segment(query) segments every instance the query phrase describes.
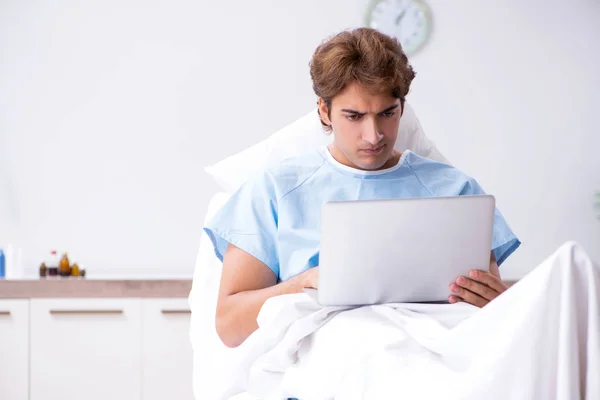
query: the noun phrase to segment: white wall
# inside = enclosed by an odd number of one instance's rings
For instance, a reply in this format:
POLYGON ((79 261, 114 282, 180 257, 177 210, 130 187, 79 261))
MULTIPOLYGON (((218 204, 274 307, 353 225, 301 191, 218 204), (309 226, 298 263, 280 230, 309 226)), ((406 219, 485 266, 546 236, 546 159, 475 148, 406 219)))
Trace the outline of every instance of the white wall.
MULTIPOLYGON (((25 265, 32 274, 48 250, 54 247, 68 250, 93 273, 191 275, 207 201, 217 188, 202 171, 202 167, 258 141, 315 106, 307 65, 315 47, 323 38, 345 28, 362 25, 368 0, 240 1, 30 1, 5 0, 0 7, 0 243, 15 242, 24 248, 25 265)), ((499 205, 524 245, 504 267, 506 277, 521 276, 566 239, 579 240, 600 260, 600 226, 592 207, 594 190, 600 190, 599 123, 594 113, 600 104, 600 50, 600 1, 430 0, 436 24, 431 43, 411 60, 418 73, 410 98, 426 130, 448 157, 497 196, 499 205)))
POLYGON ((593 208, 594 192, 600 190, 600 125, 598 114, 600 102, 600 2, 587 0, 555 1, 440 1, 431 1, 437 18, 434 38, 427 50, 413 59, 418 75, 410 98, 427 131, 457 166, 475 176, 487 191, 497 195, 498 205, 524 244, 506 264, 505 274, 516 277, 523 275, 566 240, 578 240, 600 263, 600 223, 593 208))

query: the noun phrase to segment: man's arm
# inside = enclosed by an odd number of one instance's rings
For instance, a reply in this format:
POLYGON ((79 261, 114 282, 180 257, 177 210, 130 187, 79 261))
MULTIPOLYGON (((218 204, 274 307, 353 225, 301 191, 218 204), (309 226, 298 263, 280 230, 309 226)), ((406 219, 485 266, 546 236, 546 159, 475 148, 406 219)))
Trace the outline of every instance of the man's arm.
POLYGON ((256 320, 260 310, 266 300, 272 297, 285 294, 299 293, 304 288, 316 287, 316 269, 313 268, 284 282, 277 284, 277 278, 269 267, 251 255, 235 246, 230 244, 225 252, 216 313, 216 330, 223 343, 229 347, 236 347, 243 343, 258 327, 256 320))
POLYGON ((490 257, 489 271, 483 271, 473 270, 469 271, 469 277, 462 276, 457 278, 455 282, 450 285, 450 289, 453 294, 449 296, 450 303, 465 302, 472 304, 479 307, 483 307, 509 288, 501 281, 498 265, 493 252, 490 257))

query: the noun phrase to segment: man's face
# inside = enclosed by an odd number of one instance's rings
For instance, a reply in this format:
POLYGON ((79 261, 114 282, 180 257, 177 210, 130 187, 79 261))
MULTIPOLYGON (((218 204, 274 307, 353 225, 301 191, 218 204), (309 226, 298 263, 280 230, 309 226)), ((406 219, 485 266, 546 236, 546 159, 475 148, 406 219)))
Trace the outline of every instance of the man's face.
POLYGON ((393 149, 397 136, 402 108, 399 100, 388 93, 373 94, 361 85, 355 82, 349 85, 332 100, 330 118, 327 112, 327 107, 324 101, 319 100, 319 111, 322 118, 325 122, 332 126, 334 137, 333 143, 330 147, 331 154, 341 163, 354 168, 365 170, 376 170, 391 167, 390 162, 394 155, 393 149))

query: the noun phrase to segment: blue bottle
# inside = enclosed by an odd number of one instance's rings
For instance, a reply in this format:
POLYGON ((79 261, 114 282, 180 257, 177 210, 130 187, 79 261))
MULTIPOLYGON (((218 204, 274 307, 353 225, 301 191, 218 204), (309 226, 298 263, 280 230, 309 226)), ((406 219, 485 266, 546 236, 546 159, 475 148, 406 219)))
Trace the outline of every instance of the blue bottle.
POLYGON ((0 251, 0 278, 4 278, 5 276, 5 257, 3 252, 1 248, 0 251))

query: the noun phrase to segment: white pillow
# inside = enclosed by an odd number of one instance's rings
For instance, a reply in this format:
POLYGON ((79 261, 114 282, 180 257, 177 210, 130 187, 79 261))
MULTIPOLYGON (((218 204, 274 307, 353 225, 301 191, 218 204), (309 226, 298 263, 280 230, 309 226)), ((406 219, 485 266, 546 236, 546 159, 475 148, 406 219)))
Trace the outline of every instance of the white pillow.
MULTIPOLYGON (((226 381, 231 379, 229 372, 240 362, 235 351, 226 347, 219 339, 215 326, 216 308, 222 265, 215 255, 210 239, 204 232, 201 237, 194 273, 193 284, 188 300, 192 311, 190 325, 190 336, 193 352, 193 387, 195 399, 216 399, 225 386, 226 381)), ((231 194, 221 192, 214 195, 209 204, 205 219, 205 223, 211 219, 223 206, 230 199, 231 194)))
MULTIPOLYGON (((331 143, 333 137, 325 133, 319 119, 316 108, 309 113, 271 135, 266 139, 236 154, 222 160, 213 165, 205 167, 205 171, 227 192, 233 193, 247 180, 263 170, 270 164, 279 162, 285 159, 314 150, 323 145, 331 143)), ((410 105, 406 102, 404 112, 401 118, 395 149, 402 152, 408 149, 422 156, 446 163, 449 163, 436 148, 434 143, 427 138, 418 119, 410 105)))

